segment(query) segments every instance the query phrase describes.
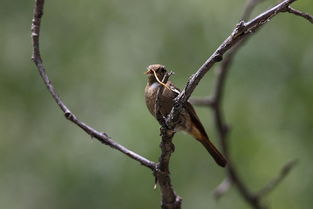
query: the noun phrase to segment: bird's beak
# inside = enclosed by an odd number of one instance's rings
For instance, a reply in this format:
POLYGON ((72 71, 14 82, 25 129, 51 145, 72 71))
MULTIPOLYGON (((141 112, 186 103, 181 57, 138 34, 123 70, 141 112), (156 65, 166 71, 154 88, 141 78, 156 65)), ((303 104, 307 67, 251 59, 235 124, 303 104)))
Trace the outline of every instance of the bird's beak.
POLYGON ((147 75, 149 74, 153 74, 153 71, 150 69, 149 69, 145 72, 143 73, 147 75))

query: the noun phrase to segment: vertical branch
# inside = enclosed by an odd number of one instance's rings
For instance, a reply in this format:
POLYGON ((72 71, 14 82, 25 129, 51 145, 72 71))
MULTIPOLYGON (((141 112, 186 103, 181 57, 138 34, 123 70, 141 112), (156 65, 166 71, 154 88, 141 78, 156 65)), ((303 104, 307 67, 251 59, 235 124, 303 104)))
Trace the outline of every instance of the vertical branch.
POLYGON ((35 3, 34 12, 33 10, 34 15, 32 21, 32 29, 31 27, 32 34, 31 34, 33 41, 33 49, 32 60, 37 62, 35 63, 42 62, 42 60, 40 55, 39 40, 40 30, 41 22, 41 18, 43 14, 44 0, 37 0, 35 3))
MULTIPOLYGON (((161 127, 160 126, 161 144, 160 142, 161 154, 159 159, 159 163, 157 169, 155 173, 156 179, 160 186, 162 199, 162 209, 180 209, 182 200, 181 197, 176 194, 172 186, 171 181, 169 167, 170 158, 175 149, 174 145, 172 141, 175 131, 171 129, 167 126, 165 117, 161 114, 160 109, 160 97, 162 94, 164 87, 163 85, 160 85, 159 89, 158 89, 155 103, 155 107, 156 117, 161 127)), ((163 83, 166 83, 172 72, 166 74, 162 80, 163 83)))
MULTIPOLYGON (((242 180, 239 176, 236 168, 235 167, 229 152, 228 134, 229 130, 228 126, 224 118, 222 106, 222 101, 223 97, 224 89, 226 85, 226 79, 235 55, 238 51, 245 43, 248 39, 248 37, 245 37, 238 43, 229 52, 225 57, 217 71, 217 75, 215 85, 211 99, 212 106, 210 106, 212 110, 214 115, 215 125, 219 136, 221 147, 226 157, 228 158, 229 162, 227 170, 229 181, 233 183, 243 198, 249 203, 252 208, 259 209, 265 209, 266 207, 261 204, 259 199, 250 191, 242 180)), ((253 10, 258 3, 263 0, 248 0, 242 16, 242 20, 247 20, 250 16, 253 10)), ((226 192, 228 190, 216 190, 214 195, 218 196, 222 195, 222 192, 226 192)))
POLYGON ((169 164, 171 155, 174 151, 174 144, 172 143, 172 139, 175 133, 174 131, 169 130, 165 127, 162 126, 160 129, 161 135, 161 144, 160 142, 161 153, 158 166, 157 167, 156 174, 157 182, 159 183, 161 192, 162 201, 162 209, 181 209, 181 204, 182 200, 181 197, 176 194, 172 186, 171 181, 169 168, 169 164))

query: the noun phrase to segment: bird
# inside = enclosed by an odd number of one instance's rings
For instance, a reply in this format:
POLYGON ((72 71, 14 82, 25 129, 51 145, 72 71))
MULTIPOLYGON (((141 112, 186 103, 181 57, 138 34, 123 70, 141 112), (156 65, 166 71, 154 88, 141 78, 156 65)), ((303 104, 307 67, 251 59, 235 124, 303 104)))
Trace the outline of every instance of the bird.
MULTIPOLYGON (((159 110, 162 116, 167 116, 170 112, 174 104, 174 100, 180 92, 180 91, 170 80, 165 83, 161 83, 168 70, 163 65, 159 64, 148 65, 146 73, 147 77, 147 82, 144 93, 145 97, 145 101, 148 109, 151 114, 156 118, 155 106, 158 89, 163 85, 164 87, 162 93, 160 91, 159 100, 159 110)), ((219 166, 224 167, 227 165, 227 160, 209 139, 209 138, 201 122, 192 105, 187 101, 184 105, 181 112, 179 116, 178 123, 175 128, 175 131, 183 131, 190 135, 202 144, 213 158, 219 166)))

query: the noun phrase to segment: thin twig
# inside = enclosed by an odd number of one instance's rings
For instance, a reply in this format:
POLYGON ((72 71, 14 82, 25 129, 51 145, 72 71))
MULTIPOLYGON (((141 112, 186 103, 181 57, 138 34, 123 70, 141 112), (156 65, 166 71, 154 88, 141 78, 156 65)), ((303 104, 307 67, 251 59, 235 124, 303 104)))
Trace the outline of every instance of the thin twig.
POLYGON ((51 95, 62 111, 63 111, 66 118, 71 121, 82 129, 88 134, 92 137, 96 138, 101 142, 125 154, 131 158, 137 161, 143 165, 153 170, 154 170, 157 164, 145 158, 134 152, 119 144, 110 138, 107 134, 99 132, 86 124, 80 121, 69 109, 64 103, 59 96, 57 92, 47 74, 45 68, 42 63, 40 52, 39 44, 40 30, 41 18, 43 14, 44 0, 36 0, 34 10, 34 14, 32 22, 32 29, 33 51, 32 58, 38 70, 43 81, 51 95))
POLYGON ((280 173, 274 178, 265 185, 260 191, 256 193, 256 196, 259 198, 263 197, 269 193, 281 183, 281 181, 285 179, 286 177, 295 166, 297 165, 298 161, 299 160, 291 160, 284 165, 280 171, 280 173))
POLYGON ((286 11, 292 14, 302 17, 306 19, 312 23, 313 23, 313 16, 308 14, 308 13, 303 12, 299 10, 297 10, 289 6, 286 11))

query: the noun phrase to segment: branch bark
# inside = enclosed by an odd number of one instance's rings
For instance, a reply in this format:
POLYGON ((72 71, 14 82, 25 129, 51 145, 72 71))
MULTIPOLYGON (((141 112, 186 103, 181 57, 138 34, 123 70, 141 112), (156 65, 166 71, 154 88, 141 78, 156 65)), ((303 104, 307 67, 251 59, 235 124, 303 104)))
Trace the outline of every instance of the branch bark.
POLYGON ((117 150, 137 161, 144 166, 154 170, 157 164, 145 158, 134 152, 119 144, 113 140, 105 133, 100 132, 94 129, 78 119, 69 109, 64 103, 61 99, 53 85, 47 74, 41 58, 39 43, 40 33, 41 19, 43 14, 44 0, 36 0, 34 10, 34 15, 32 21, 32 38, 33 44, 32 42, 33 50, 32 59, 36 66, 48 90, 55 101, 63 112, 66 118, 78 126, 91 136, 99 140, 100 142, 109 146, 112 148, 117 150))
POLYGON ((253 19, 247 22, 241 21, 238 23, 232 33, 226 39, 215 51, 205 62, 198 70, 195 74, 193 74, 187 82, 186 86, 176 98, 176 101, 169 118, 173 121, 177 121, 177 118, 181 110, 183 105, 189 98, 196 87, 200 81, 208 71, 212 68, 215 63, 222 61, 223 55, 233 47, 241 40, 249 36, 266 23, 270 21, 273 17, 282 12, 284 12, 289 5, 297 0, 285 0, 269 9, 253 19))
MULTIPOLYGON (((227 142, 228 126, 225 122, 221 105, 221 99, 223 95, 223 91, 228 70, 235 53, 240 47, 239 43, 247 38, 275 16, 280 13, 285 11, 295 0, 285 0, 264 12, 248 22, 240 21, 236 26, 232 33, 226 39, 198 70, 195 74, 193 74, 187 82, 186 86, 176 98, 174 105, 167 119, 167 124, 170 128, 175 127, 180 113, 184 104, 189 98, 200 81, 204 76, 214 65, 214 64, 223 60, 223 55, 231 49, 233 49, 233 52, 229 54, 227 58, 222 65, 223 70, 219 71, 215 90, 211 99, 207 100, 207 104, 213 109, 216 127, 217 128, 221 144, 225 155, 228 160, 227 173, 230 179, 235 185, 241 195, 250 205, 252 207, 256 209, 265 209, 266 207, 261 204, 259 198, 254 194, 250 192, 239 176, 229 155, 228 143, 227 142)), ((256 0, 254 2, 248 5, 250 9, 254 8, 254 4, 260 2, 256 0)), ((243 18, 247 17, 250 12, 246 9, 244 13, 243 18)))
POLYGON ((156 163, 149 160, 119 144, 110 138, 106 133, 102 133, 96 130, 79 120, 68 108, 61 99, 48 76, 42 61, 39 44, 41 19, 43 14, 44 0, 36 0, 34 10, 34 14, 32 22, 32 30, 33 50, 32 59, 36 66, 48 90, 55 101, 63 112, 66 118, 78 126, 91 136, 97 139, 102 143, 125 154, 129 157, 137 161, 146 167, 152 170, 160 186, 162 199, 162 209, 180 209, 182 199, 174 192, 171 182, 169 168, 169 163, 171 154, 174 150, 174 146, 172 142, 172 138, 175 132, 168 130, 162 117, 159 120, 162 125, 161 132, 162 139, 160 144, 161 150, 160 162, 156 163))
POLYGON ((308 14, 308 13, 303 12, 299 10, 297 10, 289 6, 286 11, 289 13, 302 17, 306 19, 310 22, 313 23, 313 16, 308 14))
MULTIPOLYGON (((181 209, 182 198, 176 194, 172 186, 171 182, 169 166, 171 154, 174 152, 175 148, 174 144, 172 142, 173 137, 175 133, 175 131, 167 126, 166 117, 161 114, 160 109, 160 98, 162 91, 163 93, 164 86, 160 84, 160 88, 158 89, 155 103, 156 117, 158 121, 161 126, 160 130, 161 140, 160 146, 161 150, 161 155, 159 159, 159 163, 157 167, 157 172, 155 173, 156 179, 160 186, 161 192, 161 205, 162 209, 181 209)), ((162 80, 163 83, 167 83, 168 79, 172 73, 172 72, 166 74, 162 80)))
MULTIPOLYGON (((234 164, 231 160, 232 159, 229 152, 228 137, 229 127, 226 122, 224 118, 222 106, 222 100, 227 76, 234 58, 239 49, 245 44, 249 37, 247 37, 238 42, 229 52, 225 57, 217 71, 217 76, 215 84, 212 95, 210 101, 212 105, 210 105, 214 115, 215 125, 218 132, 220 144, 225 155, 229 160, 229 166, 225 169, 227 169, 227 179, 222 182, 221 185, 216 188, 215 192, 215 197, 221 197, 230 187, 233 183, 238 190, 241 195, 252 207, 257 208, 265 208, 261 204, 259 200, 252 194, 239 176, 234 164), (225 181, 228 182, 228 187, 223 187, 225 181), (223 188, 223 190, 219 189, 223 188)), ((264 0, 249 0, 247 3, 242 16, 242 19, 245 20, 249 18, 253 10, 257 4, 264 0)))

